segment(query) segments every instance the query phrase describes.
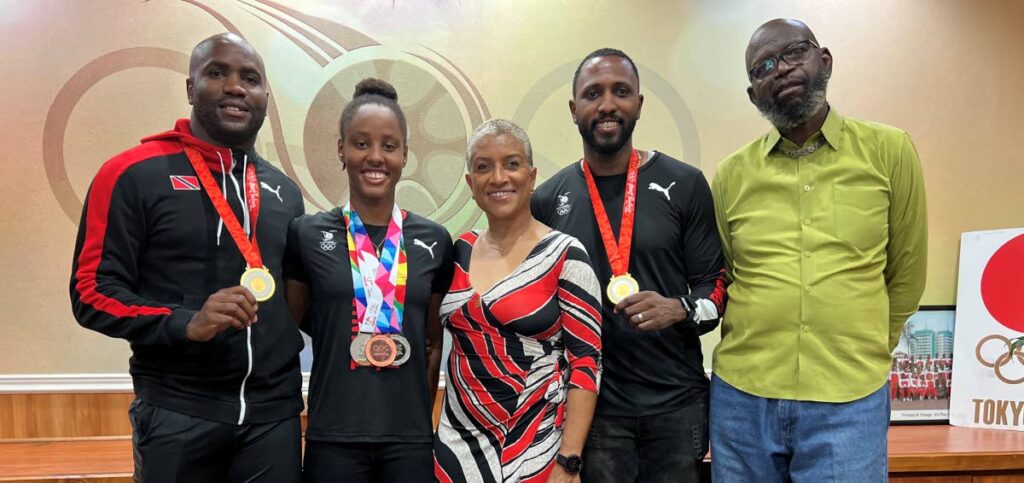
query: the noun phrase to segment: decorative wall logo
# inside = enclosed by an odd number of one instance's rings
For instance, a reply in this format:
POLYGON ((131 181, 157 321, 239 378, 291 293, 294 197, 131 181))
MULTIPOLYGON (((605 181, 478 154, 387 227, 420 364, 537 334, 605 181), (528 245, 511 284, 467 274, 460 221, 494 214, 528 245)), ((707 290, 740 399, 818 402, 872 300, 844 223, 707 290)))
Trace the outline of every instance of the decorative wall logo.
MULTIPOLYGON (((316 17, 269 0, 223 3, 206 0, 183 0, 182 19, 156 19, 152 2, 135 2, 123 13, 137 22, 207 24, 211 20, 221 25, 198 37, 226 30, 247 38, 263 54, 272 91, 265 124, 256 143, 259 149, 297 183, 310 210, 329 210, 348 197, 348 179, 337 163, 338 118, 357 81, 370 76, 385 79, 397 88, 409 127, 409 161, 395 192, 400 205, 417 207, 420 213, 446 226, 450 232, 463 232, 474 226, 481 215, 462 179, 464 147, 473 129, 492 115, 475 85, 459 68, 442 55, 425 47, 396 48, 383 45, 368 35, 328 18, 316 17)), ((175 42, 174 46, 146 45, 109 51, 91 61, 67 78, 49 107, 43 133, 43 161, 53 194, 70 220, 77 224, 81 213, 83 189, 92 173, 68 168, 97 162, 73 146, 81 141, 77 129, 80 124, 93 122, 95 117, 126 120, 123 128, 147 113, 135 111, 87 111, 78 104, 87 97, 96 103, 106 92, 101 84, 127 70, 143 68, 163 70, 162 75, 188 77, 188 51, 175 42)), ((164 123, 170 127, 175 117, 187 117, 187 113, 174 113, 164 123)), ((120 105, 115 98, 109 105, 120 105)))
MULTIPOLYGON (((668 135, 659 139, 659 151, 671 152, 678 157, 679 152, 687 163, 698 168, 702 168, 700 141, 695 121, 686 102, 674 83, 664 77, 657 71, 638 63, 637 68, 642 79, 640 87, 646 106, 660 105, 670 116, 669 122, 659 125, 645 124, 642 118, 637 125, 638 132, 643 131, 649 133, 654 130, 666 130, 668 135)), ((577 130, 565 117, 537 116, 540 112, 555 108, 566 114, 565 102, 571 95, 572 89, 571 85, 579 60, 572 60, 555 68, 540 78, 527 90, 514 112, 512 120, 532 132, 544 131, 566 135, 576 134, 577 130)), ((543 150, 544 143, 537 143, 534 147, 534 163, 541 173, 555 173, 573 159, 555 159, 543 150)))

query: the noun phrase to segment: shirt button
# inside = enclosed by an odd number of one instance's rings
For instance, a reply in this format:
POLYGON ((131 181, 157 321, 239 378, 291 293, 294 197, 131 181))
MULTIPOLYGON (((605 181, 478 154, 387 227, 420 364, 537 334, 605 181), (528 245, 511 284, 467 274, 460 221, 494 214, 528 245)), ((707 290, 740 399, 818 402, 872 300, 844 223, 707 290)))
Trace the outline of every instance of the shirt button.
POLYGON ((811 224, 811 220, 809 219, 805 219, 804 222, 805 225, 809 225, 811 224))
POLYGON ((805 192, 807 192, 811 191, 812 187, 809 185, 805 185, 803 188, 805 192))
POLYGON ((808 251, 806 251, 805 253, 804 251, 804 256, 809 258, 810 257, 812 256, 812 253, 808 251))
POLYGON ((812 287, 809 285, 807 286, 805 286, 805 291, 809 293, 810 292, 812 291, 812 287))
POLYGON ((804 332, 808 332, 810 331, 810 327, 807 325, 803 325, 802 328, 804 332))

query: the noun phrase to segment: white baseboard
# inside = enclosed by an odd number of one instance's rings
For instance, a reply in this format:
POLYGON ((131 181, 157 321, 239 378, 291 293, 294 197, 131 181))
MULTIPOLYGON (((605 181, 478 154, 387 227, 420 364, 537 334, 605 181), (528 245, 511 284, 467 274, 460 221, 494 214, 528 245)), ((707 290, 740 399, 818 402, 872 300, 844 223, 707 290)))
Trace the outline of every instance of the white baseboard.
MULTIPOLYGON (((32 394, 55 393, 120 393, 133 391, 131 376, 126 373, 95 373, 93 374, 0 374, 0 394, 32 394)), ((302 391, 304 395, 308 394, 309 380, 309 373, 303 373, 302 391)), ((439 390, 444 388, 444 374, 440 375, 439 390)))
POLYGON ((133 390, 130 374, 108 373, 99 373, 97 374, 14 374, 0 375, 0 394, 23 393, 112 393, 129 392, 133 390))

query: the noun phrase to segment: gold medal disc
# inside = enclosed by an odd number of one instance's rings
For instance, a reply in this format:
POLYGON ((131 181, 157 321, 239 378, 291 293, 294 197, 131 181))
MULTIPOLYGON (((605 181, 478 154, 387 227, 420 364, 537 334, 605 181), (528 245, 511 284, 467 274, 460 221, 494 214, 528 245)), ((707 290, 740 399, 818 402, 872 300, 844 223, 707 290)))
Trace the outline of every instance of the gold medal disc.
POLYGON ((260 267, 258 268, 247 268, 241 277, 240 284, 249 290, 260 303, 268 300, 273 296, 276 289, 276 283, 270 272, 266 268, 260 267))
POLYGON ((628 296, 635 294, 639 292, 639 285, 637 281, 628 274, 626 274, 612 277, 606 289, 606 293, 609 300, 612 304, 617 304, 628 296))

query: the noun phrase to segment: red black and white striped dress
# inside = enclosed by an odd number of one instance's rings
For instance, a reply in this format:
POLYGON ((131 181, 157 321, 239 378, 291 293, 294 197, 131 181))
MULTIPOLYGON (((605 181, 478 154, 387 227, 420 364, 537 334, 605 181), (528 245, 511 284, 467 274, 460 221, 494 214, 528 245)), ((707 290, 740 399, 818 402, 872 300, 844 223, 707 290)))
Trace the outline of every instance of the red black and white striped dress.
POLYGON ((516 482, 545 481, 560 445, 567 390, 574 387, 597 392, 601 371, 600 286, 584 248, 574 237, 552 230, 533 249, 521 265, 481 296, 472 285, 468 276, 471 253, 479 234, 470 231, 455 241, 455 272, 451 287, 442 304, 440 318, 452 337, 452 348, 447 366, 446 395, 435 441, 435 480, 443 482, 516 482))

